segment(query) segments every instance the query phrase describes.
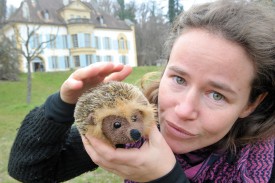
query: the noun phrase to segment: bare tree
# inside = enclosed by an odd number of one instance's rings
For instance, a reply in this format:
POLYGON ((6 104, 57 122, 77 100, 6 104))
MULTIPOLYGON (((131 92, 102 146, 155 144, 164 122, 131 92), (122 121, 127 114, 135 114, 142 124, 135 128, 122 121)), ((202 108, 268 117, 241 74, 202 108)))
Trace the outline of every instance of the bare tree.
POLYGON ((138 65, 156 65, 158 61, 162 59, 163 43, 167 33, 169 24, 168 25, 166 17, 163 13, 162 7, 157 6, 156 0, 150 0, 145 3, 137 4, 133 0, 128 2, 124 4, 124 0, 98 0, 99 7, 114 16, 116 16, 123 20, 128 19, 135 23, 136 32, 135 30, 138 65))
POLYGON ((107 12, 111 15, 112 15, 116 14, 114 13, 116 8, 114 7, 116 6, 114 2, 111 0, 99 0, 98 3, 98 4, 100 8, 101 9, 105 12, 107 12))
POLYGON ((98 7, 105 12, 109 14, 118 18, 119 19, 123 20, 127 19, 133 21, 131 22, 136 22, 136 12, 137 6, 134 0, 127 3, 124 3, 124 0, 115 0, 117 1, 111 0, 98 0, 97 3, 99 5, 98 7))
POLYGON ((20 54, 26 59, 27 63, 27 96, 26 100, 27 104, 30 104, 31 100, 32 88, 32 79, 31 64, 34 59, 40 55, 50 42, 55 41, 57 33, 52 37, 49 39, 45 41, 40 40, 38 36, 37 38, 37 33, 40 28, 40 26, 30 26, 26 24, 26 33, 25 38, 22 33, 20 33, 18 29, 14 27, 15 34, 19 36, 19 45, 23 46, 22 47, 17 49, 19 54, 20 54), (31 42, 35 43, 33 49, 30 45, 33 43, 31 42))
POLYGON ((136 38, 137 50, 137 54, 139 65, 157 65, 158 60, 162 59, 163 44, 166 37, 167 32, 168 28, 168 25, 165 20, 161 10, 157 7, 154 1, 149 1, 149 3, 143 3, 139 8, 139 22, 136 26, 136 38))

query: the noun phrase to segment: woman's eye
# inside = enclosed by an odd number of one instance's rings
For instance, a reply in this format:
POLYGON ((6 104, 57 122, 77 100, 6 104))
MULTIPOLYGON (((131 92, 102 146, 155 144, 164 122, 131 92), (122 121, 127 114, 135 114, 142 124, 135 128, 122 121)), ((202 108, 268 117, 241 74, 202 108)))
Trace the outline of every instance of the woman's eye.
POLYGON ((212 92, 212 97, 215 101, 219 101, 224 99, 224 96, 219 93, 215 92, 212 92))
POLYGON ((182 78, 178 76, 174 76, 173 78, 175 82, 176 80, 176 83, 181 85, 185 83, 185 80, 182 78))

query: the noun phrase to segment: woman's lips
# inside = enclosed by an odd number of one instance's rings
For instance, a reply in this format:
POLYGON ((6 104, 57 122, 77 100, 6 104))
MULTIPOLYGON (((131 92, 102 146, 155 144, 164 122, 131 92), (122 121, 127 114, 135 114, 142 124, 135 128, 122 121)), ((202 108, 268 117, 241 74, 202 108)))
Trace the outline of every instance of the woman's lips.
POLYGON ((178 137, 176 138, 187 139, 192 138, 196 136, 196 135, 189 132, 185 130, 170 122, 166 121, 166 128, 167 132, 171 134, 173 136, 178 137))

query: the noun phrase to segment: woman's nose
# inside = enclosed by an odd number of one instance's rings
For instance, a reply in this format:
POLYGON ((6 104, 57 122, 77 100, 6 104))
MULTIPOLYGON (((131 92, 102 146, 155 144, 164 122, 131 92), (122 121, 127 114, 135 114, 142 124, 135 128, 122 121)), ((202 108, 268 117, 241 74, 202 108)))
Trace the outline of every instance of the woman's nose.
POLYGON ((194 93, 189 93, 191 94, 186 93, 185 95, 178 99, 179 101, 175 107, 175 112, 180 119, 185 120, 193 120, 197 118, 199 113, 198 108, 199 110, 199 96, 194 93))

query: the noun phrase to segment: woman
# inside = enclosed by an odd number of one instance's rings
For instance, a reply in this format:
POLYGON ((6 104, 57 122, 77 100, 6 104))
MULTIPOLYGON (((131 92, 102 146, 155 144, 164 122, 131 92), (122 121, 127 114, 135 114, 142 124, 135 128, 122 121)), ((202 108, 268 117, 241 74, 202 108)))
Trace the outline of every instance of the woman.
POLYGON ((9 163, 9 174, 19 180, 26 182, 57 182, 70 179, 99 166, 126 179, 125 182, 266 182, 274 182, 275 86, 275 52, 274 11, 259 4, 243 1, 221 1, 197 6, 192 8, 178 17, 173 26, 167 42, 167 64, 159 82, 155 82, 150 88, 146 88, 145 94, 151 102, 157 104, 160 130, 154 127, 146 139, 133 145, 140 148, 115 149, 92 137, 81 137, 73 125, 73 110, 78 97, 86 90, 108 80, 122 80, 130 74, 131 68, 124 66, 108 63, 92 65, 75 71, 61 86, 60 92, 49 97, 44 105, 31 111, 22 123, 12 148, 9 163))

